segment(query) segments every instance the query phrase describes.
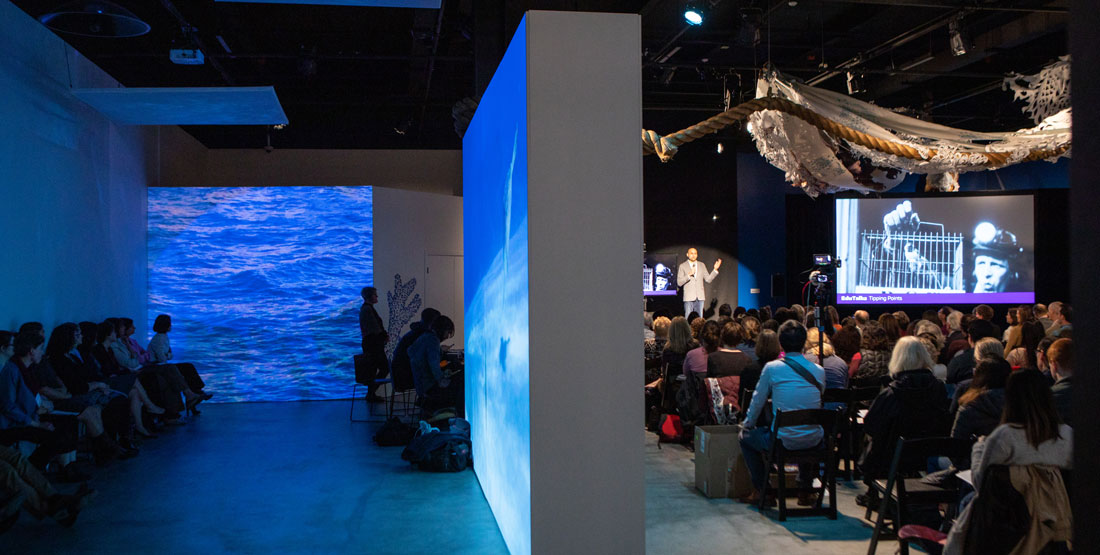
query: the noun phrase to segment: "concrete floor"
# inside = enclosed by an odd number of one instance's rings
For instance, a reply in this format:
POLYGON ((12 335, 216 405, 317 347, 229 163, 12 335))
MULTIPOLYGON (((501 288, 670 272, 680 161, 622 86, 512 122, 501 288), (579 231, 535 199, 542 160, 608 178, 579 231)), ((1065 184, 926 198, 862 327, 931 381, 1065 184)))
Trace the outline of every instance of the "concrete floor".
MULTIPOLYGON (((63 529, 50 520, 38 521, 24 514, 14 528, 0 537, 1 553, 383 553, 454 553, 503 554, 507 551, 473 472, 435 474, 416 471, 400 459, 401 448, 378 448, 370 439, 378 424, 352 424, 347 421, 347 401, 290 403, 208 404, 198 419, 144 443, 140 457, 95 470, 92 485, 100 492, 72 529, 63 529)), ((657 450, 655 436, 647 433, 647 552, 655 554, 764 553, 798 554, 803 553, 865 553, 871 530, 860 522, 854 487, 840 487, 841 519, 833 522, 821 517, 791 519, 782 524, 730 499, 706 499, 694 489, 693 454, 676 445, 657 450)), ((894 553, 896 544, 885 541, 878 553, 894 553)))

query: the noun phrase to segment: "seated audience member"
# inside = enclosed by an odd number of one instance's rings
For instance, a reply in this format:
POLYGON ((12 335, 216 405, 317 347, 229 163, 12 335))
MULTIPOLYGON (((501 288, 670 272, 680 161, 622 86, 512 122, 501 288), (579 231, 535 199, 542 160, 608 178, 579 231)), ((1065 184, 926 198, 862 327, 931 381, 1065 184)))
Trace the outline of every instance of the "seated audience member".
POLYGON ((947 321, 949 316, 956 311, 949 306, 943 306, 937 312, 938 319, 937 322, 940 325, 942 333, 946 336, 951 332, 947 321))
POLYGON ((678 371, 682 372, 684 361, 688 352, 698 346, 692 335, 692 331, 685 318, 681 316, 672 318, 669 330, 669 340, 661 354, 662 361, 670 370, 670 374, 678 371))
POLYGON ((35 395, 24 382, 20 367, 29 367, 41 361, 44 340, 38 334, 19 334, 4 350, 11 353, 11 357, 0 370, 0 445, 8 445, 18 441, 27 441, 39 445, 28 459, 38 470, 44 470, 48 462, 56 457, 66 462, 62 469, 62 479, 74 481, 89 478, 75 469, 71 462, 75 458, 76 438, 55 430, 52 424, 40 420, 35 395))
MULTIPOLYGON (((168 364, 173 356, 168 334, 172 327, 172 322, 170 316, 165 314, 160 314, 155 319, 153 327, 154 335, 150 341, 148 349, 151 364, 168 364)), ((188 387, 206 400, 210 399, 213 395, 204 391, 205 384, 193 364, 184 362, 173 362, 174 365, 187 382, 188 387)), ((192 410, 196 415, 199 412, 192 410)))
MULTIPOLYGON (((84 321, 78 324, 80 331, 80 343, 73 355, 80 360, 84 368, 89 372, 88 377, 91 381, 98 381, 107 383, 111 390, 127 394, 130 402, 130 409, 135 431, 145 437, 152 437, 151 433, 144 426, 142 419, 142 409, 148 410, 153 415, 164 414, 165 410, 155 405, 148 396, 147 393, 135 374, 128 374, 112 373, 104 370, 104 366, 100 363, 96 351, 96 347, 99 341, 99 326, 93 322, 84 321)), ((117 368, 117 363, 113 363, 112 368, 117 368)))
POLYGON ((905 334, 905 330, 907 330, 910 323, 910 318, 906 312, 902 310, 894 311, 893 315, 896 319, 898 324, 901 335, 904 336, 905 334))
MULTIPOLYGON (((196 415, 195 407, 199 403, 212 397, 212 395, 202 392, 203 381, 192 364, 177 364, 157 361, 153 353, 141 346, 133 336, 136 330, 133 320, 129 318, 118 318, 119 328, 118 336, 120 341, 124 343, 134 357, 139 361, 143 368, 155 368, 162 372, 171 373, 173 381, 177 375, 183 378, 186 387, 183 391, 188 401, 188 407, 196 415), (192 384, 199 385, 198 389, 194 388, 192 384)), ((167 349, 162 355, 170 355, 170 347, 166 333, 158 344, 167 349)), ((171 327, 170 317, 161 314, 161 326, 171 327)))
POLYGON ((944 347, 944 338, 940 329, 935 323, 922 319, 915 324, 913 335, 920 339, 932 357, 934 362, 933 373, 938 379, 945 380, 947 373, 947 367, 942 358, 944 347))
POLYGON ((806 308, 799 304, 792 304, 789 309, 794 312, 794 317, 800 322, 804 321, 806 316, 807 311, 806 308))
POLYGON ((14 349, 13 341, 15 336, 11 332, 4 330, 0 330, 0 368, 3 368, 13 355, 14 349))
POLYGON ((932 309, 928 309, 923 312, 921 319, 925 321, 929 322, 935 325, 940 328, 942 334, 942 324, 940 318, 939 311, 932 309))
POLYGON ((653 317, 651 313, 647 312, 643 312, 643 340, 646 341, 654 339, 653 322, 653 317))
POLYGON ((15 448, 0 445, 0 493, 7 497, 21 496, 22 502, 18 505, 6 508, 11 514, 0 514, 0 534, 14 525, 18 518, 20 508, 26 508, 31 515, 40 520, 49 517, 66 527, 73 526, 79 513, 97 492, 84 483, 74 495, 60 495, 38 469, 15 448))
POLYGON ((411 323, 410 330, 402 336, 395 347, 390 365, 391 369, 391 374, 395 380, 394 385, 402 384, 415 384, 412 374, 411 364, 408 353, 408 348, 423 334, 431 332, 431 323, 442 314, 434 308, 426 308, 421 313, 420 321, 411 323))
POLYGON ((972 314, 964 313, 959 319, 959 326, 961 331, 958 333, 952 333, 948 339, 950 340, 946 349, 946 357, 949 361, 952 360, 962 352, 972 347, 969 342, 967 331, 971 325, 976 319, 972 314))
POLYGON ((1038 359, 1037 352, 1039 344, 1046 336, 1042 327, 1037 321, 1033 320, 1020 324, 1020 334, 1015 348, 1009 349, 1006 344, 1005 351, 1005 358, 1015 369, 1026 368, 1033 368, 1038 369, 1038 359))
POLYGON ((762 323, 766 321, 770 320, 774 318, 772 309, 769 304, 765 306, 760 308, 758 318, 762 323))
MULTIPOLYGON (((108 462, 123 452, 104 433, 102 409, 107 403, 107 395, 105 391, 99 390, 75 395, 70 392, 49 363, 43 359, 42 336, 35 330, 31 330, 21 335, 38 343, 37 357, 16 357, 9 361, 16 365, 27 388, 38 397, 35 402, 39 407, 38 414, 49 413, 55 410, 77 413, 76 421, 84 424, 95 446, 96 461, 102 464, 108 462)), ((70 420, 61 419, 55 423, 71 425, 73 429, 61 430, 66 435, 72 437, 77 435, 76 424, 70 420)), ((72 341, 72 329, 67 329, 67 336, 63 341, 72 341)), ((52 423, 55 419, 52 415, 44 419, 52 423)), ((66 333, 58 332, 59 338, 66 333)))
MULTIPOLYGON (((1010 374, 1005 389, 1005 407, 1000 425, 973 446, 971 457, 973 482, 977 498, 998 493, 984 490, 983 479, 992 466, 1033 467, 1031 471, 1026 470, 1028 479, 1022 483, 1026 490, 1020 492, 1024 499, 1043 499, 1043 518, 1030 518, 1030 526, 1012 553, 1045 553, 1048 542, 1069 542, 1071 533, 1071 511, 1060 473, 1043 472, 1042 466, 1071 469, 1073 465, 1073 429, 1061 422, 1054 406, 1051 393, 1040 373, 1035 370, 1023 370, 1010 374)), ((948 537, 945 553, 963 553, 963 543, 967 535, 974 509, 982 504, 971 502, 959 515, 948 537)), ((998 518, 1005 518, 1003 511, 998 518)))
MULTIPOLYGON (((886 476, 899 437, 912 438, 943 436, 948 432, 951 424, 946 386, 931 373, 934 362, 924 344, 917 337, 902 337, 894 348, 889 365, 890 383, 876 397, 864 419, 864 430, 870 442, 859 462, 866 483, 886 476)), ((867 493, 857 497, 857 503, 863 506, 877 507, 877 494, 872 488, 867 493)))
MULTIPOLYGON (((129 401, 122 393, 111 390, 105 382, 95 381, 91 378, 92 369, 86 366, 76 353, 76 348, 81 339, 79 327, 73 323, 63 323, 52 330, 46 349, 46 363, 42 368, 48 372, 39 373, 43 381, 71 395, 66 401, 77 402, 79 407, 97 407, 99 418, 85 418, 88 434, 91 438, 97 462, 103 464, 117 457, 129 458, 138 454, 132 443, 132 433, 129 420, 129 401)), ((65 404, 55 403, 58 409, 78 411, 65 408, 65 404)))
POLYGON ((654 338, 651 340, 647 339, 644 344, 646 358, 654 358, 659 357, 664 347, 668 340, 669 328, 671 324, 671 320, 666 317, 662 316, 655 319, 653 323, 654 338))
POLYGON ((716 351, 720 345, 721 335, 721 329, 717 322, 709 321, 704 324, 699 335, 699 346, 688 352, 685 358, 682 369, 685 376, 691 373, 701 376, 705 376, 707 369, 707 363, 708 355, 716 351))
POLYGON ((837 310, 835 306, 829 304, 826 308, 827 318, 828 316, 828 321, 832 323, 833 327, 833 331, 839 331, 843 327, 840 323, 841 319, 837 310))
MULTIPOLYGON (((717 312, 715 316, 715 320, 719 320, 723 318, 728 318, 732 319, 735 318, 735 314, 731 306, 727 303, 722 303, 718 308, 717 312)), ((742 316, 745 309, 742 307, 738 307, 739 310, 742 316)))
POLYGON ((140 347, 132 337, 135 330, 132 320, 125 318, 118 318, 113 320, 116 325, 116 338, 111 345, 111 352, 118 364, 128 372, 137 373, 154 401, 166 409, 165 420, 178 423, 178 413, 183 407, 179 401, 179 395, 183 394, 186 400, 186 409, 192 409, 206 397, 191 390, 186 380, 174 364, 153 364, 149 353, 140 347))
POLYGON ((1049 348, 1057 339, 1051 336, 1045 336, 1040 341, 1036 349, 1037 361, 1037 367, 1047 380, 1049 385, 1053 386, 1055 379, 1052 374, 1047 356, 1047 352, 1049 348))
POLYGON ((442 342, 453 337, 455 331, 453 321, 448 317, 442 315, 434 319, 430 328, 432 332, 422 334, 407 350, 417 393, 422 400, 422 407, 427 412, 443 408, 456 406, 458 396, 461 391, 462 376, 452 379, 453 374, 449 370, 445 370, 440 366, 441 358, 442 342))
MULTIPOLYGON (((749 503, 758 502, 763 494, 767 475, 762 455, 769 451, 774 440, 782 441, 785 448, 794 450, 815 448, 823 441, 823 430, 818 426, 798 426, 781 428, 775 438, 771 429, 764 427, 755 427, 768 400, 772 400, 772 417, 778 412, 820 408, 825 387, 825 370, 802 355, 801 351, 806 342, 808 331, 798 322, 785 322, 780 328, 778 336, 781 347, 787 353, 783 359, 770 362, 764 367, 752 397, 749 409, 740 433, 741 448, 754 488, 753 494, 741 501, 749 503)), ((816 475, 816 465, 800 465, 798 479, 799 487, 808 487, 816 475)), ((798 501, 799 505, 810 506, 816 501, 811 494, 800 493, 798 501)))
POLYGON ((1048 314, 1052 321, 1051 325, 1047 330, 1047 334, 1057 338, 1070 337, 1072 333, 1072 308, 1067 304, 1060 302, 1051 303, 1048 314))
MULTIPOLYGON (((999 340, 993 337, 988 337, 980 340, 975 345, 973 351, 973 362, 975 366, 981 362, 987 360, 999 360, 1004 359, 1004 355, 1003 346, 999 340)), ((971 377, 958 383, 952 395, 951 410, 953 414, 957 410, 959 400, 970 386, 973 380, 973 376, 971 373, 971 377)))
POLYGON ((740 376, 746 368, 752 365, 754 361, 743 352, 735 347, 742 342, 742 326, 735 322, 731 322, 722 327, 721 334, 720 347, 714 352, 709 354, 707 358, 707 378, 717 378, 724 397, 723 404, 731 405, 740 412, 740 405, 738 397, 740 390, 740 376))
POLYGON ((798 320, 797 313, 792 310, 785 307, 779 307, 775 312, 773 318, 777 323, 780 326, 787 321, 792 320, 798 320))
MULTIPOLYGON (((996 357, 981 361, 975 368, 974 378, 964 394, 960 396, 951 436, 957 438, 971 441, 990 434, 1000 423, 1005 403, 1005 395, 1004 388, 1008 377, 1012 372, 1011 368, 1005 360, 996 357)), ((970 465, 969 459, 954 462, 959 469, 967 469, 970 465)))
POLYGON ((45 329, 43 324, 39 322, 26 322, 19 327, 18 334, 39 335, 44 341, 46 338, 45 329))
POLYGON ((699 317, 690 320, 693 337, 696 341, 700 341, 700 335, 704 326, 706 322, 705 318, 699 317))
POLYGON ((766 319, 761 324, 761 330, 769 330, 777 333, 779 328, 780 324, 777 320, 773 319, 766 319))
POLYGON ((741 374, 739 387, 738 398, 745 401, 741 407, 742 416, 747 413, 748 401, 745 396, 746 392, 755 390, 764 366, 771 362, 779 359, 782 353, 782 349, 779 343, 778 334, 772 330, 763 330, 757 337, 754 363, 745 368, 741 374))
MULTIPOLYGON (((1023 338, 1022 336, 1024 328, 1029 326, 1040 327, 1032 311, 1032 305, 1020 305, 1016 310, 1016 326, 1010 329, 1005 335, 1005 352, 1009 353, 1023 344, 1023 338)), ((1045 328, 1044 331, 1042 335, 1045 335, 1045 328)))
POLYGON ((754 316, 749 315, 743 318, 740 322, 742 329, 742 342, 735 347, 744 353, 751 359, 756 360, 755 347, 756 340, 761 330, 760 321, 754 316))
POLYGON ((1018 316, 1018 309, 1014 307, 1007 309, 1005 319, 1007 326, 1001 338, 1003 342, 1008 343, 1010 337, 1019 332, 1018 327, 1020 323, 1018 316))
POLYGON ((991 323, 980 319, 975 319, 967 329, 969 348, 962 351, 948 362, 946 380, 947 384, 955 384, 972 378, 975 361, 973 350, 977 342, 984 338, 991 337, 996 337, 996 331, 991 323))
POLYGON ((860 362, 856 372, 852 375, 852 379, 863 380, 886 377, 889 372, 889 364, 891 356, 890 341, 886 328, 882 326, 869 326, 862 336, 860 356, 860 362))
POLYGON ((843 389, 847 387, 848 377, 848 365, 841 358, 837 356, 829 338, 827 336, 820 342, 821 334, 817 328, 809 328, 807 332, 807 339, 803 349, 803 353, 807 359, 822 366, 825 372, 825 387, 832 389, 843 389))
POLYGON ((878 322, 885 332, 887 337, 887 350, 892 352, 893 347, 903 334, 903 328, 900 324, 898 318, 892 313, 887 312, 879 316, 878 322))
POLYGON ((688 314, 686 318, 691 325, 694 332, 695 326, 695 321, 701 319, 700 313, 693 311, 688 314))
POLYGON ((1000 327, 993 323, 994 311, 989 305, 981 304, 975 307, 973 311, 975 318, 988 322, 993 326, 994 332, 991 336, 1000 339, 1002 338, 1002 333, 1000 327))
MULTIPOLYGON (((850 326, 846 327, 842 327, 835 332, 831 338, 831 341, 836 355, 848 365, 848 375, 851 376, 858 369, 861 357, 860 350, 862 339, 860 332, 855 326, 850 326)), ((871 327, 881 327, 879 326, 868 326, 871 327)))
POLYGON ((865 310, 858 310, 854 312, 853 316, 855 319, 857 328, 862 332, 865 326, 869 323, 870 319, 869 313, 865 310))
POLYGON ((1072 425, 1072 381, 1074 365, 1073 340, 1069 339, 1057 339, 1047 351, 1046 356, 1049 363, 1052 375, 1056 380, 1051 389, 1055 409, 1064 423, 1072 425))
POLYGON ((1053 321, 1048 316, 1048 309, 1046 305, 1038 303, 1033 306, 1033 312, 1037 320, 1043 327, 1044 331, 1050 327, 1053 321))

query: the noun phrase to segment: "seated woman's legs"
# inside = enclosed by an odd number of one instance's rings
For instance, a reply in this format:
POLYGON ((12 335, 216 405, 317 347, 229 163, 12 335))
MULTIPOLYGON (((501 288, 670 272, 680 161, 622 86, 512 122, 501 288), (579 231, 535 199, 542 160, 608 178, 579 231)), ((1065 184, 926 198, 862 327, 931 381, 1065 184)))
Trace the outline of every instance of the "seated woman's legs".
POLYGON ((199 394, 203 394, 203 389, 205 388, 205 384, 194 365, 190 363, 174 363, 180 373, 186 381, 189 388, 193 391, 199 394))

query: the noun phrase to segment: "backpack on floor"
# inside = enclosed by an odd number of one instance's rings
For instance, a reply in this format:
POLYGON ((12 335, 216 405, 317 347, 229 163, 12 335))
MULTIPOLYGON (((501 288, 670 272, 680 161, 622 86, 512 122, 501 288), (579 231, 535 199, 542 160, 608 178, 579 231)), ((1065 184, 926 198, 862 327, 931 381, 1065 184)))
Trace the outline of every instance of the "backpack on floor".
POLYGON ((683 443, 684 437, 684 431, 680 416, 672 414, 662 414, 660 420, 657 433, 659 438, 658 447, 662 443, 683 443))
POLYGON ((449 428, 446 432, 432 427, 423 421, 416 435, 402 453, 402 459, 408 461, 421 470, 439 472, 456 472, 464 470, 472 463, 472 454, 469 423, 461 418, 453 418, 448 421, 449 428))
POLYGON ((386 421, 373 437, 373 441, 380 446, 401 446, 408 445, 415 435, 417 430, 415 426, 402 422, 398 417, 392 417, 386 421))

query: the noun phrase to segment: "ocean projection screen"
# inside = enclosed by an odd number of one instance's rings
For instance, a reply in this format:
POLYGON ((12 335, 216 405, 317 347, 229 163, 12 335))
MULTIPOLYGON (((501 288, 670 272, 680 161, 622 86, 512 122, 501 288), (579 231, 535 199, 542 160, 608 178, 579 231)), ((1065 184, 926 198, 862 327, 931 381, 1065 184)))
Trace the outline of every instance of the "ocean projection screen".
POLYGON ((203 188, 153 187, 148 189, 148 229, 149 329, 158 313, 172 316, 170 338, 174 361, 194 363, 218 402, 249 401, 283 401, 345 398, 354 377, 352 356, 361 352, 358 318, 361 288, 373 284, 372 187, 273 187, 203 188))
POLYGON ((837 272, 837 304, 1025 304, 1034 302, 1034 198, 1030 195, 864 198, 836 199, 836 254, 843 264, 837 272))
POLYGON ((526 22, 524 18, 481 101, 463 140, 463 193, 466 348, 466 408, 475 447, 474 468, 511 554, 531 553, 530 415, 529 364, 527 169, 526 22))
POLYGON ((643 553, 645 549, 644 431, 637 424, 643 409, 624 381, 643 365, 636 332, 621 323, 640 316, 637 266, 642 257, 642 161, 636 138, 641 125, 640 17, 635 14, 528 11, 479 105, 463 143, 467 419, 471 422, 475 471, 508 548, 512 554, 601 553, 643 553))

